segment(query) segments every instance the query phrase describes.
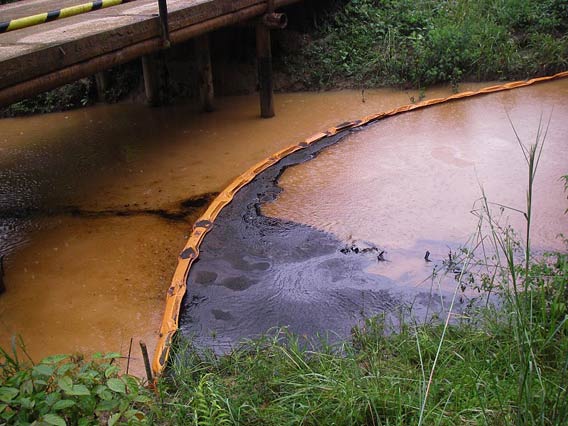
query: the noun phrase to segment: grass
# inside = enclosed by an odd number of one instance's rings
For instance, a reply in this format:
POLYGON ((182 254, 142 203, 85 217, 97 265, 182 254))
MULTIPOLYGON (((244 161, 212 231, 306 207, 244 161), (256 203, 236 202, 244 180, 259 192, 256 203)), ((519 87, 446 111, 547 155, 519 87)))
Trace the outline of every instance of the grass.
POLYGON ((563 425, 567 421, 566 366, 568 353, 565 306, 550 307, 551 298, 565 297, 565 287, 568 277, 568 257, 559 254, 554 262, 544 261, 531 267, 532 274, 554 278, 539 283, 533 299, 556 310, 553 319, 541 312, 533 317, 540 319, 538 328, 527 329, 518 323, 515 306, 506 302, 502 309, 484 308, 472 319, 463 318, 458 324, 406 324, 396 333, 385 333, 391 327, 381 318, 368 319, 363 327, 354 330, 352 342, 315 349, 307 347, 304 342, 283 332, 253 342, 225 357, 202 356, 187 342, 178 342, 169 375, 160 384, 160 396, 165 403, 155 421, 167 424, 218 424, 212 418, 223 418, 227 424, 266 425, 417 425, 474 425, 483 424, 498 425, 523 424, 563 425), (207 405, 209 411, 199 410, 207 405))
POLYGON ((564 71, 568 65, 568 9, 564 0, 515 0, 481 1, 459 0, 450 1, 428 0, 350 0, 338 2, 335 10, 320 21, 312 42, 305 45, 302 51, 289 56, 287 62, 289 73, 301 76, 307 88, 332 88, 338 86, 366 87, 387 86, 422 87, 440 83, 450 83, 456 85, 461 81, 484 81, 500 79, 518 79, 564 71))

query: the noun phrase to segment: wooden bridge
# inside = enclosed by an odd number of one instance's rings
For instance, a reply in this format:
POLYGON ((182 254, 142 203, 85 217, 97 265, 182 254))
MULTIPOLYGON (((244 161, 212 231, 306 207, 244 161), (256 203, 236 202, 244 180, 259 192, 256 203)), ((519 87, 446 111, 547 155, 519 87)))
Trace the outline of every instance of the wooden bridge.
MULTIPOLYGON (((254 20, 257 34, 257 51, 262 117, 273 116, 270 40, 270 28, 284 25, 285 17, 272 12, 276 9, 301 0, 170 0, 137 0, 111 7, 0 34, 0 106, 4 106, 91 75, 97 75, 98 84, 104 84, 102 71, 137 58, 142 58, 146 94, 149 102, 153 103, 157 99, 159 88, 153 54, 170 46, 195 38, 197 47, 197 60, 201 101, 205 109, 210 109, 213 98, 213 90, 208 35, 211 31, 243 22, 254 20)), ((84 2, 86 0, 26 0, 0 7, 0 22, 84 2)))

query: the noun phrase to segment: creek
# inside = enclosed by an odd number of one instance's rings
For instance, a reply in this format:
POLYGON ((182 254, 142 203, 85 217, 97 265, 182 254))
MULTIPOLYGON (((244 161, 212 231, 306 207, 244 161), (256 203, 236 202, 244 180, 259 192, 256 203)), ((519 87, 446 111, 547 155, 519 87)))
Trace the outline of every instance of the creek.
MULTIPOLYGON (((113 351, 127 353, 130 339, 145 341, 152 350, 163 311, 165 293, 177 260, 193 223, 210 199, 234 178, 253 164, 282 148, 338 123, 408 103, 419 93, 388 90, 374 90, 363 93, 356 91, 282 94, 276 96, 276 117, 269 120, 258 119, 258 98, 252 95, 217 99, 217 112, 201 114, 191 105, 176 105, 160 108, 150 108, 134 104, 100 105, 79 110, 0 121, 0 255, 4 257, 6 292, 0 296, 0 346, 7 348, 13 335, 22 336, 29 354, 36 360, 53 353, 113 351)), ((427 97, 447 96, 452 92, 448 87, 426 91, 427 97)), ((137 350, 130 371, 142 372, 137 350)), ((462 90, 475 89, 484 85, 463 85, 462 90)))

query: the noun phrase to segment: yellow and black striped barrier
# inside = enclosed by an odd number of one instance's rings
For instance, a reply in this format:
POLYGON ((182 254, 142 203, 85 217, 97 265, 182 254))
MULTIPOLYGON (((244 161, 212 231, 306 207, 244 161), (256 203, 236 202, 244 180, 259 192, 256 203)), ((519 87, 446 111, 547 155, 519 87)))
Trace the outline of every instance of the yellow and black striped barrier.
POLYGON ((64 18, 100 9, 125 3, 132 0, 97 0, 83 4, 55 10, 26 17, 19 18, 4 22, 0 22, 0 33, 16 30, 55 20, 64 18))

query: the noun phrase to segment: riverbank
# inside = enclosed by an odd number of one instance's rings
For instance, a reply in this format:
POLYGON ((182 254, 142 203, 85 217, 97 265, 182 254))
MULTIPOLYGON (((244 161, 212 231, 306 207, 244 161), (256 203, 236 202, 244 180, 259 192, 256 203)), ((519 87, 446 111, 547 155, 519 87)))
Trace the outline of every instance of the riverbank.
MULTIPOLYGON (((273 32, 273 54, 275 90, 283 92, 325 90, 348 88, 361 90, 384 87, 420 90, 422 94, 435 84, 451 84, 455 87, 464 82, 516 80, 556 73, 568 69, 568 10, 561 0, 538 1, 530 0, 488 2, 484 1, 472 3, 466 0, 452 2, 393 0, 378 3, 371 0, 338 0, 331 2, 313 0, 284 9, 291 16, 288 30, 273 32)), ((17 103, 0 111, 0 117, 7 117, 68 110, 104 101, 112 103, 124 100, 143 102, 144 92, 141 67, 138 60, 109 70, 106 74, 106 89, 102 92, 97 90, 94 76, 17 103)), ((216 94, 223 96, 249 94, 256 91, 255 37, 253 27, 239 27, 216 32, 211 35, 213 74, 216 94)), ((166 103, 196 98, 197 89, 187 76, 195 75, 193 44, 188 43, 163 52, 163 74, 168 81, 168 91, 163 97, 166 103)))
POLYGON ((556 0, 543 2, 532 0, 508 1, 480 1, 392 0, 379 2, 371 0, 351 0, 337 2, 317 23, 297 54, 286 56, 288 71, 297 74, 307 87, 322 89, 341 86, 364 88, 382 86, 425 88, 438 83, 457 85, 462 81, 515 80, 544 75, 565 70, 568 65, 568 10, 564 1, 556 0))

